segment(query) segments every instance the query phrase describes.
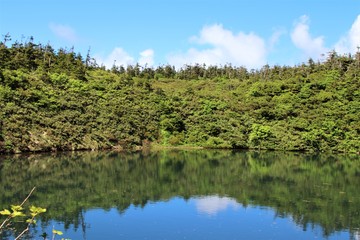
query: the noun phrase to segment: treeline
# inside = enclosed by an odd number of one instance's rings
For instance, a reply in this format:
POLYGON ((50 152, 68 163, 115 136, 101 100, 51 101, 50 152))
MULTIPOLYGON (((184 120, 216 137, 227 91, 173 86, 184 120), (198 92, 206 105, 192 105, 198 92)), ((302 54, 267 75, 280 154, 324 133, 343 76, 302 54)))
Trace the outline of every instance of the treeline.
POLYGON ((113 66, 110 70, 98 65, 89 52, 85 58, 72 48, 55 50, 49 45, 36 44, 32 38, 22 42, 11 43, 10 35, 6 35, 0 45, 0 152, 44 151, 139 147, 149 143, 174 146, 181 145, 215 148, 244 148, 309 151, 360 152, 360 53, 353 55, 339 55, 335 52, 330 52, 325 62, 315 62, 311 59, 306 63, 296 66, 265 66, 257 71, 230 65, 221 66, 187 65, 178 70, 169 65, 155 67, 129 66, 113 66))

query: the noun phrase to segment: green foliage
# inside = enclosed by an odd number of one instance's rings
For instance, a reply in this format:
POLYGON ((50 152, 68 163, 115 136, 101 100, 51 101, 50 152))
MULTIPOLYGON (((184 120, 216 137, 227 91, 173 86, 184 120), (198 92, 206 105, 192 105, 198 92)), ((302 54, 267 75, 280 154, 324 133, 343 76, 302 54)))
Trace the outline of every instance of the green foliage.
POLYGON ((8 47, 9 37, 0 44, 0 153, 11 152, 121 148, 139 148, 146 142, 155 142, 166 145, 185 145, 222 148, 254 148, 311 151, 360 152, 360 114, 360 52, 353 56, 340 56, 332 52, 325 63, 316 63, 310 59, 308 63, 293 67, 265 66, 258 70, 249 71, 245 68, 228 65, 223 66, 187 65, 178 70, 171 66, 160 66, 155 69, 138 65, 123 67, 114 66, 110 71, 98 66, 89 55, 85 59, 79 54, 74 53, 74 49, 60 49, 56 51, 49 45, 35 44, 32 37, 24 43, 15 42, 8 47))
POLYGON ((268 126, 264 126, 257 124, 253 124, 252 127, 251 132, 249 135, 249 139, 250 145, 254 147, 258 147, 260 150, 264 142, 265 142, 269 141, 272 136, 272 132, 270 127, 268 126))
POLYGON ((63 235, 63 232, 58 230, 54 230, 56 229, 52 230, 52 233, 55 235, 63 235))
POLYGON ((14 239, 19 239, 23 237, 25 233, 29 231, 31 225, 36 224, 36 222, 35 218, 40 214, 46 212, 46 208, 37 207, 33 205, 29 206, 28 213, 23 212, 26 210, 23 206, 31 195, 35 188, 33 188, 29 195, 28 195, 20 205, 11 205, 10 210, 9 209, 5 209, 1 211, 0 210, 0 215, 7 217, 1 222, 0 227, 0 235, 2 235, 4 231, 5 232, 11 232, 17 237, 14 239), (24 228, 20 233, 16 233, 17 229, 13 227, 14 223, 22 222, 26 223, 26 227, 25 225, 24 228), (23 219, 28 218, 25 220, 23 219))
POLYGON ((228 142, 222 139, 223 138, 215 137, 209 137, 209 138, 204 145, 204 147, 209 148, 232 148, 232 145, 228 142))

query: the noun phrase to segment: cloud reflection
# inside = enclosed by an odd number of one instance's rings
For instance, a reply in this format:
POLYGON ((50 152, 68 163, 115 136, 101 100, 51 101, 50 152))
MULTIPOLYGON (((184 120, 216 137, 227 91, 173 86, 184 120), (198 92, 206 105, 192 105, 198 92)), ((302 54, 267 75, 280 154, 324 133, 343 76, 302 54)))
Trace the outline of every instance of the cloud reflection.
POLYGON ((199 213, 211 215, 215 215, 222 211, 223 211, 231 207, 232 208, 236 210, 240 207, 240 204, 235 201, 237 200, 231 199, 233 198, 214 196, 205 196, 207 197, 203 197, 196 199, 195 198, 195 202, 196 208, 199 213))

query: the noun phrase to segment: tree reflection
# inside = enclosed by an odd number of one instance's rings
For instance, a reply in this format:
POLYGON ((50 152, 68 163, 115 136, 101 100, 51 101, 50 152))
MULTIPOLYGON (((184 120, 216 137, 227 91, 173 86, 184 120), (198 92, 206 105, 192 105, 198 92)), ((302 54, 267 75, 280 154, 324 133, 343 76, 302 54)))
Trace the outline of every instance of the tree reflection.
MULTIPOLYGON (((20 156, 5 156, 0 162, 0 209, 6 208, 10 203, 17 203, 34 186, 38 187, 31 200, 33 204, 47 208, 48 212, 42 216, 43 225, 52 220, 62 221, 67 229, 72 225, 77 229, 85 226, 83 214, 87 209, 98 208, 108 209, 115 208, 121 213, 125 212, 131 205, 144 207, 149 201, 167 200, 178 195, 185 199, 196 196, 217 196, 217 201, 236 208, 236 204, 272 207, 279 217, 291 216, 295 223, 304 228, 316 224, 322 226, 324 235, 328 236, 335 231, 348 230, 356 235, 360 225, 360 194, 358 186, 360 179, 360 162, 358 156, 332 155, 317 155, 283 152, 256 152, 201 150, 184 150, 172 151, 126 153, 122 152, 81 152, 20 156)), ((213 213, 217 210, 215 204, 211 210, 202 208, 204 212, 213 213)), ((198 201, 210 200, 212 198, 203 198, 198 201)))

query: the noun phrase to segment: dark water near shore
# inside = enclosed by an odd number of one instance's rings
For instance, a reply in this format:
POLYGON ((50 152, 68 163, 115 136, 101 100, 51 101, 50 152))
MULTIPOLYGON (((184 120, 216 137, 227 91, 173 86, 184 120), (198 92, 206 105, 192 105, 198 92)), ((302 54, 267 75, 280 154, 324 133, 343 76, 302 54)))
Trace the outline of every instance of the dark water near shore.
MULTIPOLYGON (((47 208, 47 212, 41 215, 36 226, 31 229, 28 238, 41 239, 40 235, 45 232, 49 235, 47 239, 52 239, 51 232, 53 228, 63 231, 64 235, 55 238, 84 239, 360 239, 360 160, 358 155, 347 156, 341 155, 315 155, 299 153, 222 151, 214 150, 168 150, 170 151, 126 153, 102 152, 88 152, 11 156, 0 157, 0 209, 8 208, 10 204, 20 203, 31 189, 36 185, 36 189, 28 203, 47 208)), ((15 226, 20 230, 24 225, 18 222, 15 226)), ((3 232, 3 240, 7 238, 3 232)))

